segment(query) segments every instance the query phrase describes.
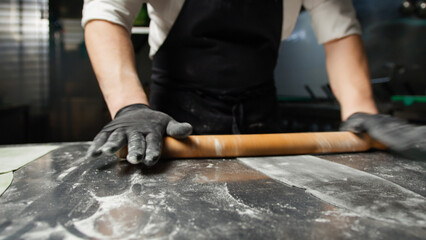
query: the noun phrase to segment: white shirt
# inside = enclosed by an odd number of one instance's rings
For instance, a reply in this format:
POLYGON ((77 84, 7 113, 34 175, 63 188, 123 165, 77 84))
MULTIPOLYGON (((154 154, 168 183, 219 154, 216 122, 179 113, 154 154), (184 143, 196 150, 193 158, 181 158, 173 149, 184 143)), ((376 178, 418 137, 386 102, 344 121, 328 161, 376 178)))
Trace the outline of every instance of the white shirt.
MULTIPOLYGON (((183 5, 185 0, 84 0, 82 27, 91 20, 105 20, 125 27, 130 33, 135 17, 139 12, 143 2, 148 2, 148 12, 151 19, 149 31, 150 57, 154 56, 158 49, 163 44, 179 13, 183 5)), ((290 36, 295 25, 302 5, 308 10, 311 16, 311 23, 319 43, 321 44, 331 40, 341 38, 353 34, 361 34, 361 29, 354 10, 351 0, 283 0, 283 11, 282 40, 290 36)))

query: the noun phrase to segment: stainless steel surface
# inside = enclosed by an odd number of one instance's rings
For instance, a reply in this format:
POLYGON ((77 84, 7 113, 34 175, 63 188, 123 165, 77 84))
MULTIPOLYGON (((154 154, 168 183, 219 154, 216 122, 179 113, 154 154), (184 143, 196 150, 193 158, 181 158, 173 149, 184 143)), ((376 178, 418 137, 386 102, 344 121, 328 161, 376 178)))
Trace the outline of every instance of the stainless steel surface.
MULTIPOLYGON (((166 239, 364 239, 426 239, 426 227, 407 225, 378 220, 359 215, 349 209, 338 208, 311 195, 303 189, 292 187, 274 180, 246 166, 235 159, 209 159, 162 161, 157 167, 148 169, 140 165, 136 166, 117 160, 114 156, 88 160, 83 158, 88 145, 78 143, 65 145, 15 172, 13 184, 0 199, 0 239, 70 239, 75 238, 114 239, 141 239, 145 238, 166 239)), ((425 197, 426 163, 406 160, 380 152, 369 153, 324 155, 319 157, 335 162, 375 175, 399 185, 425 197)))

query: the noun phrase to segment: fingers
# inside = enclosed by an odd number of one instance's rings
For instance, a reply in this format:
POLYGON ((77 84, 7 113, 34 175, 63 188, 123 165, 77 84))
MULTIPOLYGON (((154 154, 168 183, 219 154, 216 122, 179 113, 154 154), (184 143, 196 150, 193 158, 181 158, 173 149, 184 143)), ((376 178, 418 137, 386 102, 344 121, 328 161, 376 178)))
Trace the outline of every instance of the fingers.
POLYGON ((99 156, 102 152, 100 149, 105 143, 107 141, 108 137, 109 134, 106 132, 100 132, 94 139, 92 143, 87 152, 86 157, 95 157, 99 156))
POLYGON ((130 163, 135 164, 142 162, 147 166, 152 166, 156 164, 160 158, 162 149, 162 142, 163 144, 162 136, 154 133, 148 133, 144 139, 143 133, 135 132, 128 135, 129 139, 128 148, 128 152, 127 159, 130 163))
POLYGON ((117 129, 109 136, 107 141, 106 142, 101 148, 100 150, 104 153, 108 155, 112 155, 126 144, 126 136, 122 130, 118 129, 117 129))
POLYGON ((136 164, 140 163, 145 156, 145 152, 146 146, 145 137, 144 139, 143 135, 139 132, 134 131, 127 134, 128 138, 128 152, 127 159, 130 163, 135 164, 136 164))
POLYGON ((128 150, 127 161, 133 164, 137 164, 143 162, 147 166, 152 166, 156 164, 160 158, 162 149, 163 141, 161 134, 150 133, 145 136, 140 132, 136 131, 132 131, 125 134, 122 130, 117 130, 108 136, 108 133, 104 132, 100 133, 95 139, 91 147, 89 148, 88 155, 93 156, 98 156, 102 153, 110 155, 116 152, 128 142, 128 150))
POLYGON ((180 123, 172 119, 168 124, 166 130, 167 135, 177 138, 184 138, 188 136, 192 133, 192 127, 189 123, 183 122, 185 123, 180 123))
POLYGON ((146 149, 145 158, 143 161, 146 166, 152 166, 157 163, 161 155, 161 153, 163 142, 162 136, 157 134, 151 133, 149 133, 146 137, 146 149))
POLYGON ((418 127, 411 125, 405 124, 405 126, 397 127, 399 126, 394 126, 394 128, 382 129, 378 128, 378 127, 369 131, 369 135, 374 139, 378 141, 387 146, 389 150, 396 153, 409 159, 416 160, 426 160, 426 127, 418 127))

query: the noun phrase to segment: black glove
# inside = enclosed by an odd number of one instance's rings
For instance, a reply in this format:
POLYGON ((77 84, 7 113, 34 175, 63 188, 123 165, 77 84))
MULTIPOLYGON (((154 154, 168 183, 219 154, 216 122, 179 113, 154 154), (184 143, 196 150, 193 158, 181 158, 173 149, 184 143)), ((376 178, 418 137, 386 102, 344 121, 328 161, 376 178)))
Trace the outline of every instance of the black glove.
POLYGON ((371 138, 380 142, 389 148, 389 150, 393 151, 411 159, 422 160, 426 160, 426 126, 419 126, 413 125, 401 120, 388 115, 360 113, 354 113, 341 125, 340 130, 345 131, 350 131, 356 133, 366 132, 371 138))
POLYGON ((103 153, 109 155, 113 154, 128 143, 128 152, 127 159, 130 163, 135 164, 142 162, 148 166, 152 166, 159 160, 162 148, 164 133, 176 138, 184 138, 191 134, 192 130, 192 126, 188 123, 180 123, 176 121, 171 117, 164 113, 150 109, 147 105, 141 104, 133 104, 120 109, 113 120, 109 123, 98 133, 88 151, 87 155, 91 157, 99 156, 103 153))

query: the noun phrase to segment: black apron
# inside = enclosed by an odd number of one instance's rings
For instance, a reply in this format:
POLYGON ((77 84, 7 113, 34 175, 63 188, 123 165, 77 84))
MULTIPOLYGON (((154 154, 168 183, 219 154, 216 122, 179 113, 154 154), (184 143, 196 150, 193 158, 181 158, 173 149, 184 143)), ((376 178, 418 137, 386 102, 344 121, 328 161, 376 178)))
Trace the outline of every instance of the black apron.
POLYGON ((281 0, 186 0, 178 17, 167 38, 154 57, 153 62, 152 84, 150 90, 150 105, 154 109, 167 113, 177 120, 191 123, 194 128, 194 134, 269 133, 282 131, 277 110, 277 99, 273 75, 278 56, 281 35, 283 11, 281 0))

